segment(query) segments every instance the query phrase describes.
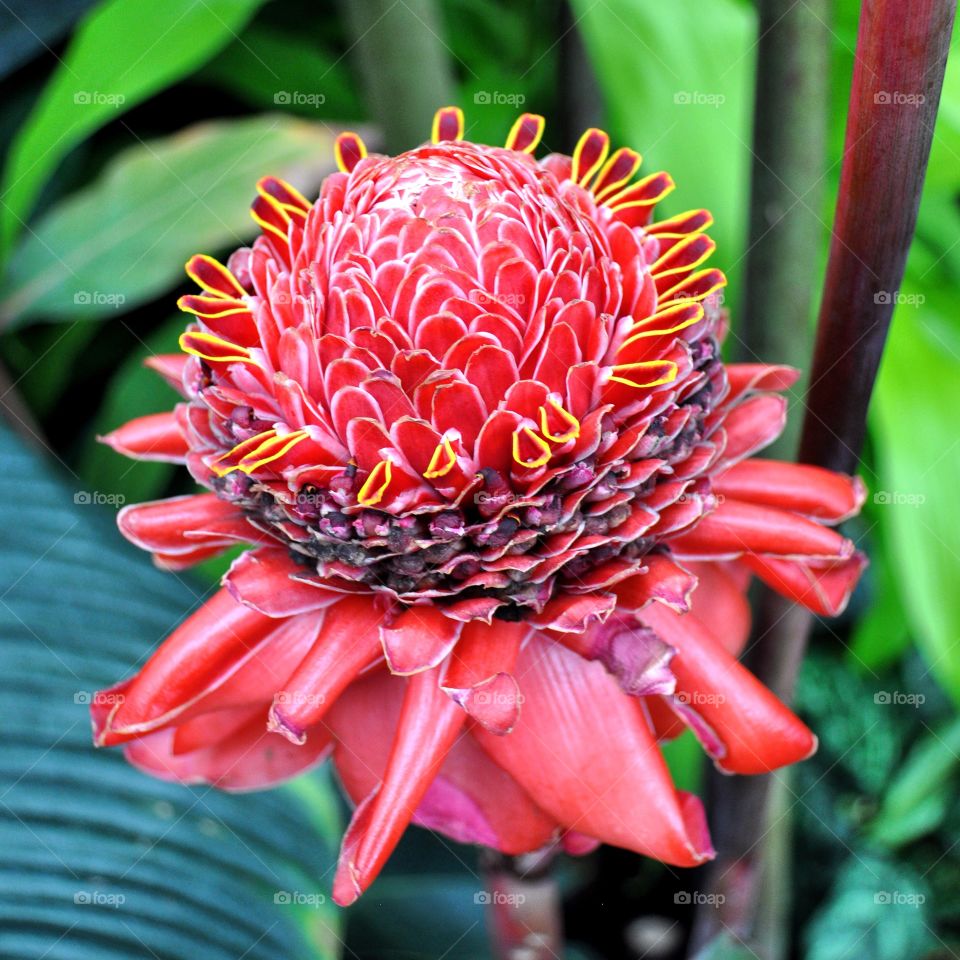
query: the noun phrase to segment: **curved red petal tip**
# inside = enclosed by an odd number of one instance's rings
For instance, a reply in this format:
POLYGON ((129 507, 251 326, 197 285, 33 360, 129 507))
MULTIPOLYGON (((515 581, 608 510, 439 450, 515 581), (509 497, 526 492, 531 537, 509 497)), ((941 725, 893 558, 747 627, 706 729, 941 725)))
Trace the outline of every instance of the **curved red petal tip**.
POLYGON ((498 735, 508 735, 514 728, 520 716, 522 696, 517 680, 509 673, 502 672, 472 687, 466 688, 443 688, 450 698, 465 710, 467 714, 489 731, 498 735))
POLYGON ((130 421, 106 435, 97 437, 98 441, 109 446, 116 452, 134 459, 178 463, 183 463, 189 448, 188 444, 182 433, 175 414, 172 411, 144 416, 130 421))
POLYGON ((99 747, 115 745, 122 741, 113 737, 110 730, 110 722, 121 705, 124 701, 126 692, 134 681, 135 677, 131 677, 111 687, 93 693, 89 705, 94 746, 99 747))
POLYGON ((445 616, 435 607, 415 606, 409 608, 390 624, 380 626, 380 636, 387 664, 391 672, 400 676, 409 676, 437 666, 441 663, 455 646, 463 624, 445 616))

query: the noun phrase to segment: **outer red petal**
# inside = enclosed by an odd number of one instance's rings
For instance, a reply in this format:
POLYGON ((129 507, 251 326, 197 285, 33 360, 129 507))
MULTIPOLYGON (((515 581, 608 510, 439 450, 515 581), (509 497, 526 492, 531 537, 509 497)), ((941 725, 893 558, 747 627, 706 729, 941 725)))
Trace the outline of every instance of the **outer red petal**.
POLYGON ((333 889, 334 901, 345 906, 353 902, 373 881, 399 840, 465 723, 466 715, 440 691, 436 671, 421 671, 406 680, 406 690, 390 757, 381 784, 357 808, 344 838, 333 889))
POLYGON ((866 556, 858 553, 843 561, 831 563, 802 562, 776 559, 769 557, 745 557, 744 562, 768 585, 790 599, 805 606, 815 613, 826 616, 836 616, 843 612, 867 562, 866 556))
POLYGON ((209 783, 222 789, 238 791, 264 789, 289 779, 321 761, 330 749, 330 739, 317 735, 306 747, 295 746, 283 738, 266 731, 266 712, 261 708, 250 711, 248 720, 230 735, 212 745, 187 752, 174 753, 173 746, 175 731, 171 729, 158 731, 129 744, 124 753, 130 762, 142 770, 159 778, 187 783, 209 783))
MULTIPOLYGON (((511 855, 537 850, 551 839, 558 827, 504 770, 497 766, 468 735, 458 738, 413 816, 413 823, 437 830, 461 842, 483 844, 511 855)), ((358 803, 375 790, 385 771, 402 704, 405 682, 383 672, 357 680, 338 700, 327 719, 336 739, 334 761, 347 793, 358 803)))
POLYGON ((733 564, 692 562, 688 564, 692 573, 697 576, 698 582, 689 614, 714 634, 732 655, 738 656, 748 640, 751 626, 751 610, 746 595, 746 586, 738 582, 737 571, 732 570, 733 564))
POLYGON ((409 607, 387 626, 381 626, 380 634, 385 656, 391 672, 400 675, 411 675, 434 667, 441 663, 455 646, 463 624, 445 616, 435 607, 422 605, 409 607))
POLYGON ((653 605, 639 614, 642 620, 679 651, 671 665, 677 680, 677 703, 721 770, 734 773, 763 773, 807 758, 816 750, 817 742, 813 734, 780 700, 733 657, 710 632, 692 617, 679 615, 660 605, 653 605))
POLYGON ((382 616, 370 597, 350 597, 342 600, 325 612, 323 626, 308 654, 278 692, 270 710, 270 728, 282 733, 295 743, 305 743, 308 728, 319 723, 344 689, 363 670, 378 661, 381 655, 379 628, 382 616))
POLYGON ((106 716, 95 716, 95 742, 99 745, 112 745, 166 725, 212 687, 226 680, 277 625, 275 621, 236 602, 226 590, 220 590, 175 630, 124 689, 123 696, 106 716))
POLYGON ((490 756, 510 773, 544 809, 566 827, 675 865, 694 866, 713 856, 702 810, 697 799, 676 791, 639 702, 623 693, 600 664, 590 663, 553 642, 534 635, 521 653, 517 670, 526 698, 520 722, 510 736, 498 737, 477 729, 475 736, 490 756))
POLYGON ((834 531, 788 511, 726 499, 716 510, 702 518, 691 531, 674 539, 670 547, 678 556, 693 558, 732 558, 747 553, 799 558, 844 559, 854 554, 853 544, 834 531))
POLYGON ((829 523, 837 523, 858 512, 866 495, 866 489, 860 477, 852 477, 813 466, 752 458, 734 466, 721 476, 714 479, 711 485, 714 492, 735 500, 785 509, 829 523))
POLYGON ((126 538, 143 549, 168 556, 193 553, 199 549, 214 547, 228 547, 239 541, 256 542, 264 536, 248 523, 242 511, 211 493, 205 493, 125 506, 117 515, 118 528, 126 538))
POLYGON ((247 551, 235 560, 223 580, 224 586, 237 601, 269 617, 282 618, 325 608, 338 601, 343 595, 335 591, 324 589, 321 583, 315 585, 291 577, 303 577, 304 569, 293 561, 285 548, 275 547, 247 551))
POLYGON ((184 463, 189 449, 187 442, 180 429, 174 412, 165 412, 145 416, 135 419, 120 427, 100 439, 117 452, 134 459, 180 463, 184 463))

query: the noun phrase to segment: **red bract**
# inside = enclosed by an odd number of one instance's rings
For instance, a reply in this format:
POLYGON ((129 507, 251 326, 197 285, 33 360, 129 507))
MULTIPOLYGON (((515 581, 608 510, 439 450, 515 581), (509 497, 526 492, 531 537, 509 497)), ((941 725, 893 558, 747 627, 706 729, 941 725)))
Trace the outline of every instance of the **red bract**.
POLYGON ((864 560, 830 525, 857 511, 864 493, 859 481, 818 469, 750 458, 779 434, 794 370, 720 361, 722 273, 702 266, 713 250, 703 209, 655 222, 653 207, 674 185, 662 172, 633 182, 641 157, 590 129, 571 157, 532 158, 544 121, 524 114, 502 149, 465 142, 460 111, 439 111, 432 142, 395 158, 370 155, 352 133, 338 139, 338 166, 312 205, 287 184, 263 179, 252 209, 263 234, 226 264, 198 255, 186 267, 203 292, 180 300, 196 321, 180 339, 185 354, 151 362, 186 398, 173 412, 134 420, 106 439, 129 456, 181 461, 210 493, 129 507, 119 514, 122 533, 176 570, 243 542, 255 545, 233 564, 220 591, 172 634, 138 674, 94 701, 96 743, 125 745, 130 761, 158 776, 237 789, 269 786, 331 754, 355 808, 333 889, 339 903, 351 902, 371 883, 410 821, 515 855, 556 841, 575 853, 603 840, 678 865, 694 866, 712 855, 701 804, 674 787, 656 742, 690 727, 723 771, 757 774, 807 757, 816 747, 811 731, 736 661, 750 622, 744 592, 751 573, 823 615, 843 608, 864 560))

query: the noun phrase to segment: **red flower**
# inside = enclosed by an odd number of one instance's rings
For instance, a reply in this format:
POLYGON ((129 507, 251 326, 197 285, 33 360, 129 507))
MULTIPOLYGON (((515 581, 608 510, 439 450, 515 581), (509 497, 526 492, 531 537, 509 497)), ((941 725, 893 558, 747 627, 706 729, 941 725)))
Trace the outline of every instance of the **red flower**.
POLYGON ((755 774, 803 759, 816 748, 812 732, 736 661, 748 631, 747 582, 753 574, 821 614, 843 607, 864 563, 850 542, 828 527, 859 509, 861 482, 818 469, 749 458, 779 434, 794 370, 720 361, 722 273, 701 266, 713 250, 702 209, 653 222, 654 204, 674 187, 663 172, 632 182, 641 158, 629 148, 609 154, 607 134, 590 129, 570 157, 533 158, 543 118, 522 115, 503 150, 466 142, 458 109, 437 114, 432 142, 398 157, 369 156, 355 134, 339 137, 338 166, 312 205, 291 187, 270 177, 260 182, 252 213, 263 235, 224 264, 198 255, 186 267, 203 292, 179 301, 197 320, 181 338, 184 354, 150 361, 186 398, 174 411, 134 420, 105 439, 128 456, 182 461, 209 493, 129 507, 118 517, 122 532, 168 568, 183 568, 242 542, 255 545, 232 565, 221 590, 171 635, 138 674, 94 701, 95 738, 99 745, 125 744, 129 761, 158 776, 237 789, 263 787, 296 774, 330 754, 356 808, 333 887, 337 901, 349 904, 371 883, 410 821, 515 855, 555 841, 576 852, 603 840, 678 865, 694 866, 713 855, 700 801, 675 789, 656 743, 690 726, 722 770, 755 774))

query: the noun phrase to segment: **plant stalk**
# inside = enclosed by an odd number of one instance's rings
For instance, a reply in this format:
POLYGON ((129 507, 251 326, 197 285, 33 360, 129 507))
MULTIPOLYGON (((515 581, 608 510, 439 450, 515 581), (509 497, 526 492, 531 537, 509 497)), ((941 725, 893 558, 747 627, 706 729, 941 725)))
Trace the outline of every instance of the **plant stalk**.
MULTIPOLYGON (((838 199, 800 444, 800 461, 847 472, 856 471, 865 434, 866 414, 914 230, 944 74, 957 0, 916 0, 907 15, 898 0, 865 0, 861 12, 838 199)), ((757 908, 763 886, 772 776, 726 779, 719 783, 713 798, 714 839, 720 854, 708 874, 708 891, 725 896, 717 910, 699 912, 689 950, 694 956, 723 929, 746 941, 756 936, 757 908)), ((758 677, 783 699, 790 700, 812 620, 807 612, 764 590, 760 600, 753 641, 745 661, 758 677)), ((772 80, 761 74, 757 88, 771 85, 772 80)), ((788 259, 774 269, 795 269, 788 259)))
MULTIPOLYGON (((823 200, 828 106, 830 0, 760 0, 758 7, 758 52, 754 115, 749 242, 738 344, 734 348, 740 361, 790 364, 803 369, 807 364, 813 341, 814 286, 809 279, 817 273, 821 229, 820 212, 823 200)), ((791 418, 782 437, 770 448, 769 456, 794 458, 799 437, 800 418, 791 418)), ((794 389, 797 396, 802 396, 803 382, 794 389)))
POLYGON ((353 52, 360 70, 371 118, 383 131, 385 150, 390 153, 398 153, 409 149, 429 138, 432 120, 436 109, 457 102, 450 61, 450 51, 444 39, 438 5, 432 0, 344 0, 342 7, 353 36, 353 52))

